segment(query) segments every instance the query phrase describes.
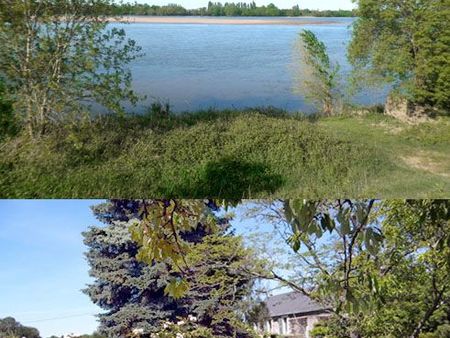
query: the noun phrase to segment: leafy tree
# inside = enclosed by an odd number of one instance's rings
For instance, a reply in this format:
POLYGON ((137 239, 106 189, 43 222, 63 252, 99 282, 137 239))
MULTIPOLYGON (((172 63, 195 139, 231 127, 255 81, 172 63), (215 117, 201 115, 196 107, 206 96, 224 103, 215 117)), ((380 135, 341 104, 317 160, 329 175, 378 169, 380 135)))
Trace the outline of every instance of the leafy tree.
MULTIPOLYGON (((163 329, 166 322, 170 323, 171 331, 179 320, 184 321, 192 315, 196 318, 196 331, 207 327, 214 333, 214 337, 249 337, 248 328, 244 327, 237 319, 240 301, 250 292, 252 277, 244 272, 242 268, 251 264, 251 253, 245 250, 240 239, 227 232, 227 220, 214 217, 205 202, 199 201, 197 212, 209 215, 197 222, 195 227, 189 227, 177 232, 178 242, 176 248, 187 248, 182 260, 172 259, 168 256, 155 256, 150 262, 147 255, 140 254, 138 245, 130 235, 129 228, 133 223, 149 216, 149 207, 162 201, 151 200, 141 201, 114 200, 109 203, 100 205, 94 208, 95 215, 108 225, 104 227, 92 228, 84 234, 86 244, 90 249, 86 256, 92 267, 91 274, 97 281, 85 291, 93 301, 109 312, 100 315, 100 330, 112 337, 123 337, 131 334, 133 330, 142 329, 145 334, 152 332, 160 333, 162 338, 169 328, 163 329), (218 227, 211 227, 206 223, 213 219, 218 227), (146 264, 137 259, 146 259, 146 264)), ((170 245, 156 240, 154 250, 165 252, 170 245)), ((170 201, 163 204, 170 207, 170 201)))
POLYGON ((0 320, 0 338, 20 338, 24 337, 31 338, 41 338, 38 330, 34 328, 30 327, 24 326, 11 317, 7 317, 0 320))
MULTIPOLYGON (((378 310, 375 316, 367 318, 368 333, 372 336, 386 336, 390 334, 400 338, 405 336, 416 338, 423 332, 431 332, 445 330, 439 325, 448 323, 450 299, 450 202, 443 200, 414 200, 410 201, 384 201, 381 212, 384 218, 382 222, 382 228, 385 238, 383 250, 379 256, 378 278, 383 290, 383 305, 378 310)), ((363 327, 367 323, 362 321, 363 327)))
POLYGON ((268 274, 267 278, 278 280, 330 307, 333 315, 330 320, 322 324, 316 333, 334 337, 406 337, 417 338, 422 333, 443 331, 448 320, 450 300, 449 282, 450 278, 450 203, 446 201, 388 201, 384 202, 339 200, 335 201, 308 201, 293 200, 284 202, 275 216, 285 220, 289 243, 295 252, 294 258, 299 266, 299 273, 286 279, 274 273, 268 274))
POLYGON ((305 9, 301 10, 298 5, 294 6, 290 9, 279 9, 273 3, 266 6, 257 6, 255 2, 247 3, 240 2, 238 3, 227 2, 223 4, 219 2, 214 2, 209 1, 207 7, 203 7, 194 9, 186 9, 180 5, 170 4, 164 6, 160 6, 136 3, 112 3, 108 9, 115 15, 178 15, 223 16, 308 16, 349 17, 354 16, 353 11, 347 10, 328 10, 322 11, 305 9))
POLYGON ((349 49, 349 60, 355 67, 357 73, 367 73, 374 82, 386 81, 395 85, 395 93, 415 103, 422 104, 429 104, 444 109, 450 109, 450 25, 447 19, 450 14, 450 0, 408 0, 404 1, 388 0, 357 0, 358 8, 358 18, 353 28, 353 36, 349 49))
POLYGON ((328 115, 333 115, 338 111, 338 107, 341 103, 341 95, 338 88, 339 84, 339 65, 333 64, 330 60, 325 44, 319 40, 314 33, 308 30, 303 30, 300 34, 297 46, 297 57, 300 63, 298 74, 297 85, 296 90, 301 94, 309 101, 316 105, 319 105, 323 114, 328 115))
POLYGON ((128 100, 135 104, 138 98, 131 89, 131 73, 125 66, 138 55, 139 50, 134 41, 127 39, 123 29, 113 28, 108 30, 106 16, 108 10, 109 0, 4 0, 0 4, 0 76, 4 78, 10 88, 9 94, 13 99, 14 111, 21 119, 31 136, 43 135, 52 123, 57 123, 70 116, 79 117, 79 113, 86 112, 92 103, 119 114, 124 114, 123 101, 128 100))

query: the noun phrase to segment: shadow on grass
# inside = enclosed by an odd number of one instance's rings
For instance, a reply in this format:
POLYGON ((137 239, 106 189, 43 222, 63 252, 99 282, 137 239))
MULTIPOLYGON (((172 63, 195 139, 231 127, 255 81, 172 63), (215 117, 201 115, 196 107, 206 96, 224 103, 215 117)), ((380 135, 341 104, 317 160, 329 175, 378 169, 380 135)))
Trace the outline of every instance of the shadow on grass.
POLYGON ((213 161, 206 164, 200 172, 195 180, 190 183, 174 189, 174 194, 182 196, 205 197, 210 197, 231 199, 248 198, 263 194, 274 194, 283 184, 284 180, 281 175, 270 173, 268 166, 260 163, 253 163, 231 158, 224 158, 217 161, 213 161))

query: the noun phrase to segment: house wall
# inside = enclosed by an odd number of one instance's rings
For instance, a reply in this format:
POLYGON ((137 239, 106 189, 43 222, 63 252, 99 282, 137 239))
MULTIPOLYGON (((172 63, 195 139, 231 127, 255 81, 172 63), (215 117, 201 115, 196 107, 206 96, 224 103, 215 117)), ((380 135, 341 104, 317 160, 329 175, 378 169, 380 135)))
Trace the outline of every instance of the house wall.
POLYGON ((329 317, 329 314, 316 314, 307 316, 297 315, 292 315, 273 318, 266 322, 264 326, 266 331, 261 333, 277 334, 283 337, 296 338, 311 338, 310 333, 316 323, 322 319, 329 317))

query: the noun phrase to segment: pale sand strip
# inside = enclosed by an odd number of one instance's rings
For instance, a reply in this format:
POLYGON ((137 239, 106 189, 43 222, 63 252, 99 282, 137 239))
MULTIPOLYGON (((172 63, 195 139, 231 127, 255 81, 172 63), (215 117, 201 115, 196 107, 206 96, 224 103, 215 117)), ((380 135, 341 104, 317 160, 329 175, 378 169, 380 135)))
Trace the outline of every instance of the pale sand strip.
MULTIPOLYGON (((272 19, 246 19, 215 17, 194 17, 160 16, 124 16, 118 21, 123 21, 133 23, 167 24, 202 24, 209 25, 207 24, 218 25, 320 25, 339 24, 339 22, 333 21, 322 21, 311 19, 306 20, 272 19)), ((110 20, 115 22, 115 19, 110 20)))

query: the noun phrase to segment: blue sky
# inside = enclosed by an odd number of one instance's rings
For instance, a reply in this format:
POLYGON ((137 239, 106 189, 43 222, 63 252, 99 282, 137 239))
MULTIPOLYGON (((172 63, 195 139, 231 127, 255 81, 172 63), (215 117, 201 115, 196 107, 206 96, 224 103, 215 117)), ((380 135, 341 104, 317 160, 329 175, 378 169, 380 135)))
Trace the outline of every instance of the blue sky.
MULTIPOLYGON (((290 8, 293 6, 298 4, 300 8, 319 9, 351 9, 355 7, 351 0, 282 0, 255 0, 257 5, 266 5, 270 3, 274 3, 277 7, 282 8, 290 8)), ((179 0, 175 1, 163 0, 137 0, 138 3, 145 3, 157 5, 164 5, 170 3, 174 3, 179 4, 189 9, 203 7, 207 6, 208 0, 179 0)), ((237 0, 229 0, 225 1, 213 0, 213 2, 240 2, 237 0)), ((247 0, 246 2, 251 2, 251 0, 247 0)))
MULTIPOLYGON (((92 215, 90 206, 99 203, 99 200, 0 200, 0 272, 0 318, 11 316, 23 324, 38 328, 42 337, 57 336, 70 333, 80 334, 93 332, 97 326, 95 315, 101 309, 93 305, 88 297, 80 291, 91 281, 88 275, 88 266, 83 254, 85 250, 81 234, 88 226, 101 224, 92 215)), ((241 211, 238 210, 233 224, 238 233, 243 234, 256 229, 270 231, 271 227, 242 217, 241 211)))
POLYGON ((11 315, 24 324, 38 328, 42 337, 72 333, 89 333, 94 331, 97 326, 94 314, 99 312, 99 308, 92 304, 87 296, 80 292, 89 281, 88 267, 83 255, 85 249, 82 242, 81 232, 89 226, 100 223, 92 215, 89 207, 99 201, 91 200, 53 200, 49 201, 35 200, 2 200, 0 204, 0 270, 0 318, 11 315))

